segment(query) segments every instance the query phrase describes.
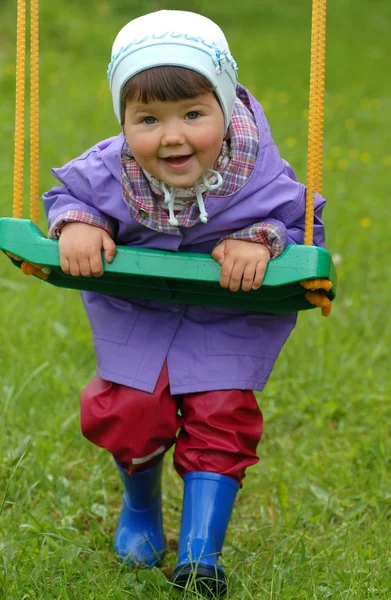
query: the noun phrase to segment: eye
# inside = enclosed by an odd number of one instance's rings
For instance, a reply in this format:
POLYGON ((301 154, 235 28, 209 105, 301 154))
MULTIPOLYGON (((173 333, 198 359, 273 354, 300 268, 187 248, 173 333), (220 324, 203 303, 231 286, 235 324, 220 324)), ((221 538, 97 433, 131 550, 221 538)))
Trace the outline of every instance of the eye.
POLYGON ((200 113, 197 111, 191 111, 187 113, 186 117, 190 120, 195 120, 199 118, 200 117, 200 113))
POLYGON ((151 125, 157 122, 157 120, 156 118, 151 116, 147 116, 142 119, 142 122, 148 125, 151 125))

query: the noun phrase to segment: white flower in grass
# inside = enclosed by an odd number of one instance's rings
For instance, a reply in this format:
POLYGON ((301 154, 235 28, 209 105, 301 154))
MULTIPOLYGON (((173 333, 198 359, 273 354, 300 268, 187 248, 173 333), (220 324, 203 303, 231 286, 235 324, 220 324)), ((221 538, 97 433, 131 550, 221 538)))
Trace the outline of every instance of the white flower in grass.
POLYGON ((104 519, 105 518, 107 517, 107 507, 99 503, 94 503, 91 507, 91 512, 96 515, 104 519))
POLYGON ((340 264, 342 261, 343 260, 341 255, 339 254, 334 254, 332 257, 332 259, 334 263, 336 266, 340 264))

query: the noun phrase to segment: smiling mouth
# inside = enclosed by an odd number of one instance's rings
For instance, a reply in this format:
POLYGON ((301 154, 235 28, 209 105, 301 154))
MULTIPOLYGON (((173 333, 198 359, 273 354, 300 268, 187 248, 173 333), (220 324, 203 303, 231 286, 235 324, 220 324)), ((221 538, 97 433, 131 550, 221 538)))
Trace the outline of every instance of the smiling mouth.
POLYGON ((170 156, 162 159, 169 167, 176 168, 182 168, 188 165, 192 158, 193 154, 187 154, 189 155, 174 156, 170 156))

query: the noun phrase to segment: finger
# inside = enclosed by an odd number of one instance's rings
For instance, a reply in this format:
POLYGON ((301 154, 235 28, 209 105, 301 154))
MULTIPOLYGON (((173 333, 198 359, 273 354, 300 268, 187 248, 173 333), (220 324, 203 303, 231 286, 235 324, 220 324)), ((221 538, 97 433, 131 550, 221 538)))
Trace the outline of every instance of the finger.
POLYGON ((230 283, 231 273, 233 268, 234 262, 232 258, 227 258, 224 262, 221 269, 220 283, 221 287, 226 288, 228 288, 230 283))
POLYGON ((104 235, 102 235, 102 248, 103 246, 105 260, 108 262, 112 261, 115 255, 117 250, 116 245, 114 241, 109 235, 107 232, 104 232, 104 235))
POLYGON ((224 240, 224 241, 220 243, 214 248, 212 252, 212 256, 221 266, 225 259, 226 251, 226 240, 224 240))
POLYGON ((88 258, 79 258, 79 270, 81 275, 85 277, 90 277, 91 275, 90 262, 88 258))
POLYGON ((221 265, 222 265, 225 259, 225 246, 224 244, 220 244, 213 250, 212 255, 212 257, 221 265))
POLYGON ((64 257, 61 257, 60 261, 60 265, 62 270, 65 274, 70 274, 70 264, 68 258, 64 257))
POLYGON ((225 254, 223 252, 219 251, 220 252, 216 252, 212 253, 212 257, 221 265, 223 264, 225 258, 225 254))
POLYGON ((245 267, 242 278, 242 282, 241 286, 242 290, 247 292, 251 290, 253 286, 254 279, 256 271, 256 266, 253 262, 249 262, 245 267))
POLYGON ((91 272, 94 277, 99 277, 103 275, 103 266, 102 261, 101 254, 100 252, 95 254, 89 259, 90 267, 91 272))
POLYGON ((257 289, 261 286, 265 273, 267 265, 263 262, 258 262, 256 267, 254 279, 252 287, 253 290, 257 289))
POLYGON ((244 271, 245 265, 242 261, 236 261, 231 272, 231 275, 229 285, 229 289, 233 292, 237 292, 240 288, 243 275, 244 271))
POLYGON ((80 275, 80 270, 78 262, 75 260, 70 260, 69 263, 69 271, 72 276, 77 277, 80 275))

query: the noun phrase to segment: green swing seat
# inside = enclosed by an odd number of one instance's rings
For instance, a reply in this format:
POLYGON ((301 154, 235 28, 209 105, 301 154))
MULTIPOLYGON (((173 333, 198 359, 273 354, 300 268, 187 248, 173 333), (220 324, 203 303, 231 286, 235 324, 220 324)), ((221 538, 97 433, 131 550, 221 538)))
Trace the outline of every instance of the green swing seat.
MULTIPOLYGON (((316 301, 322 308, 322 313, 327 315, 336 293, 336 275, 330 254, 326 249, 308 245, 289 245, 282 255, 270 261, 261 287, 255 291, 234 293, 219 286, 220 267, 210 255, 203 254, 172 252, 119 246, 112 264, 104 263, 104 275, 99 278, 72 277, 63 273, 60 266, 58 242, 47 239, 32 221, 18 218, 0 218, 0 250, 19 258, 25 262, 43 266, 50 273, 45 281, 55 286, 83 290, 124 297, 138 297, 163 301, 260 312, 287 313, 310 309, 315 306, 306 299, 307 290, 300 283, 316 279, 329 279, 332 285, 330 291, 319 289, 316 301), (319 299, 319 293, 328 297, 319 299)), ((308 157, 308 195, 313 198, 315 189, 321 194, 321 174, 323 131, 323 119, 324 89, 325 0, 314 0, 311 57, 309 138, 308 157)), ((24 96, 21 91, 25 86, 23 47, 26 34, 23 3, 18 9, 22 13, 21 25, 17 33, 17 62, 14 198, 14 216, 21 216, 23 200, 23 162, 19 158, 24 152, 24 96)), ((32 106, 37 109, 37 94, 32 93, 38 89, 38 2, 30 10, 31 24, 31 82, 32 106)), ((38 172, 37 153, 35 151, 31 181, 32 207, 38 202, 38 172)), ((38 150, 38 109, 31 116, 32 132, 31 147, 38 150)), ((21 267, 21 262, 10 257, 16 266, 21 267)))
MULTIPOLYGON (((1 218, 0 223, 0 249, 31 263, 41 265, 50 269, 50 274, 46 282, 58 287, 90 291, 122 297, 138 297, 170 302, 210 306, 249 311, 277 313, 287 313, 314 308, 305 297, 306 292, 300 281, 322 278, 328 279, 334 284, 330 292, 320 291, 333 300, 336 293, 336 274, 330 254, 326 249, 313 246, 289 245, 281 256, 274 259, 269 263, 262 286, 259 290, 247 292, 239 291, 235 293, 220 287, 220 267, 210 255, 195 253, 186 253, 118 246, 116 256, 111 264, 104 263, 104 275, 99 278, 73 277, 62 272, 60 265, 58 242, 46 238, 34 223, 25 219, 1 218)), ((20 267, 21 263, 11 258, 15 265, 20 267)))

